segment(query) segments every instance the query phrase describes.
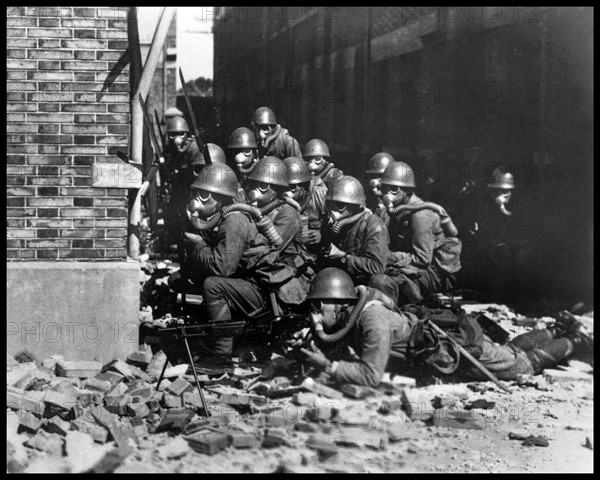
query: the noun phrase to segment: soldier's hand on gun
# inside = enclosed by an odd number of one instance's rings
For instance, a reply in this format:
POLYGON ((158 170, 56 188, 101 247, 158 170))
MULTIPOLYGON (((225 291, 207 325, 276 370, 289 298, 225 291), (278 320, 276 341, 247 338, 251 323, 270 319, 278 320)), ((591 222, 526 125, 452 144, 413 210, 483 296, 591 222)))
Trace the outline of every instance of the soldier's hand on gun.
POLYGON ((323 369, 325 369, 331 365, 331 363, 319 348, 315 344, 313 340, 310 346, 311 350, 304 348, 299 349, 306 357, 307 361, 323 369))
POLYGON ((321 239, 321 234, 319 230, 309 230, 307 234, 306 244, 316 244, 320 243, 321 239))

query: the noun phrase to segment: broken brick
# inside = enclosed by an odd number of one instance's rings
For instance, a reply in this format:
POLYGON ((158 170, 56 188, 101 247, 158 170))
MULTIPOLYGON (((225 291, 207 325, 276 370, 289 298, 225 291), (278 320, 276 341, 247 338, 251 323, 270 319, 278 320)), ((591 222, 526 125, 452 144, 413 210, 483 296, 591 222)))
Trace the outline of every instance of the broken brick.
POLYGON ((403 403, 398 399, 383 399, 381 404, 378 410, 379 413, 385 414, 389 414, 396 411, 401 409, 403 403))
POLYGON ((371 424, 371 420, 372 414, 370 411, 363 409, 353 409, 349 410, 344 410, 340 411, 337 417, 338 422, 344 425, 367 426, 371 424))
POLYGON ((402 425, 393 425, 389 426, 386 432, 388 436, 390 442, 397 442, 407 440, 412 440, 414 437, 414 433, 410 431, 407 431, 406 427, 402 425))
POLYGON ((177 396, 182 396, 185 391, 189 392, 193 390, 192 385, 186 380, 182 377, 178 377, 175 381, 171 383, 167 389, 167 391, 177 396))
POLYGON ((136 351, 129 354, 126 361, 127 363, 144 369, 148 367, 149 364, 152 359, 152 355, 148 352, 144 351, 136 351))
POLYGON ((55 416, 47 420, 45 427, 46 431, 50 433, 55 433, 60 435, 65 436, 70 429, 70 422, 64 421, 59 417, 55 416))
POLYGON ((153 399, 151 399, 147 401, 146 404, 149 408, 151 412, 156 412, 160 407, 160 405, 159 400, 153 399))
POLYGON ((20 416, 19 429, 24 428, 26 431, 35 432, 42 426, 42 420, 33 414, 25 411, 26 412, 21 412, 20 416))
POLYGON ((102 426, 108 428, 109 425, 118 421, 118 416, 109 412, 106 408, 100 406, 98 407, 90 408, 89 412, 97 423, 102 426))
POLYGON ((343 393, 352 398, 357 399, 361 399, 375 394, 375 390, 368 387, 354 384, 347 383, 339 386, 339 388, 343 393))
POLYGON ((128 386, 124 383, 119 383, 115 385, 105 393, 105 397, 108 399, 110 397, 117 397, 125 395, 128 391, 128 386))
POLYGON ((21 363, 7 370, 6 379, 6 385, 14 386, 18 382, 29 374, 37 370, 38 369, 36 364, 32 362, 27 363, 21 363))
POLYGON ((104 444, 107 442, 109 433, 103 426, 95 425, 81 419, 75 419, 71 424, 71 429, 80 432, 85 433, 91 436, 96 443, 104 444))
POLYGON ((127 377, 116 371, 104 371, 97 374, 94 378, 101 381, 106 381, 110 383, 112 389, 116 385, 120 383, 125 381, 126 378, 127 377))
POLYGON ((68 411, 72 408, 71 407, 77 403, 77 397, 68 396, 58 392, 52 390, 48 390, 45 392, 44 401, 47 406, 56 407, 63 410, 68 411))
POLYGON ((130 366, 123 361, 119 359, 114 359, 107 364, 103 366, 101 372, 111 371, 109 370, 115 371, 126 377, 130 377, 133 376, 130 366))
POLYGON ((452 428, 484 430, 486 427, 486 418, 474 411, 454 411, 445 409, 443 410, 437 411, 433 417, 433 426, 452 428))
POLYGON ((27 350, 21 350, 21 351, 14 355, 13 357, 18 363, 22 363, 37 362, 37 359, 34 354, 30 352, 27 350))
POLYGON ((235 448, 252 448, 256 446, 257 440, 253 434, 233 429, 220 429, 219 431, 227 435, 230 445, 235 448))
POLYGON ((55 367, 56 375, 58 376, 72 378, 89 378, 99 374, 102 368, 102 363, 95 361, 81 361, 73 362, 63 361, 61 362, 57 362, 55 367))
POLYGON ((304 418, 310 421, 316 422, 329 420, 333 418, 337 415, 338 411, 335 405, 329 404, 323 405, 318 405, 314 407, 310 408, 305 411, 304 418))
POLYGON ((200 432, 186 438, 186 439, 193 450, 199 453, 213 455, 226 448, 227 448, 229 441, 227 434, 210 431, 208 433, 200 432))
POLYGON ((299 421, 294 424, 294 430, 307 433, 313 433, 319 431, 319 430, 318 426, 313 423, 310 423, 302 421, 299 421))
POLYGON ((454 405, 458 400, 458 399, 452 396, 444 395, 436 395, 433 400, 432 404, 435 409, 438 409, 448 407, 454 405))
POLYGON ((91 390, 95 390, 103 393, 109 390, 112 386, 110 382, 97 379, 98 378, 89 378, 85 383, 85 388, 91 390))
POLYGON ((333 389, 315 381, 309 377, 304 380, 301 385, 305 389, 323 396, 334 399, 339 399, 343 398, 343 394, 337 390, 333 389))
POLYGON ((120 415, 127 415, 127 406, 131 401, 131 397, 128 395, 124 395, 122 396, 114 396, 106 397, 106 409, 108 412, 120 415))
POLYGON ((323 436, 311 435, 307 441, 306 444, 307 447, 318 452, 319 458, 321 460, 325 460, 334 456, 338 454, 338 449, 336 445, 323 436))
POLYGON ((164 393, 162 401, 162 404, 167 408, 179 408, 183 406, 183 400, 181 397, 174 395, 166 393, 164 393))
POLYGON ((485 399, 478 399, 465 406, 465 410, 478 409, 493 409, 495 406, 495 402, 489 401, 485 399))
POLYGON ((132 442, 139 445, 139 441, 135 433, 131 424, 124 422, 114 422, 107 427, 111 435, 117 444, 120 449, 124 449, 126 451, 132 448, 132 442))
POLYGON ((165 364, 168 360, 166 354, 162 351, 158 351, 152 358, 146 370, 147 373, 156 377, 158 379, 160 375, 165 364))
POLYGON ((195 390, 192 392, 184 392, 182 397, 184 405, 187 406, 191 406, 195 408, 205 408, 202 404, 202 402, 198 392, 195 390))
POLYGON ((334 442, 338 444, 347 446, 364 447, 376 450, 382 450, 386 449, 388 442, 388 435, 384 433, 375 431, 366 431, 361 429, 358 435, 355 428, 345 428, 340 431, 339 437, 334 442))
POLYGON ((43 401, 38 400, 29 395, 33 392, 26 392, 19 393, 7 389, 7 407, 15 410, 19 410, 27 412, 31 412, 41 417, 45 413, 46 405, 43 401))
POLYGON ((93 391, 85 391, 79 394, 78 400, 83 406, 92 405, 102 405, 104 402, 104 396, 102 393, 93 391))
POLYGON ((129 403, 126 407, 128 414, 133 417, 137 417, 144 418, 150 414, 150 410, 145 403, 129 403))
POLYGON ((414 389, 404 389, 401 393, 400 398, 403 408, 407 413, 411 419, 416 413, 424 412, 430 410, 429 403, 428 399, 421 394, 418 390, 414 389))
POLYGON ((280 446, 284 445, 288 445, 288 442, 285 430, 274 428, 269 428, 265 430, 261 446, 264 448, 271 448, 280 446))
POLYGON ((194 410, 183 408, 176 408, 168 411, 156 429, 157 434, 163 431, 168 431, 173 434, 179 434, 187 425, 195 414, 194 410))

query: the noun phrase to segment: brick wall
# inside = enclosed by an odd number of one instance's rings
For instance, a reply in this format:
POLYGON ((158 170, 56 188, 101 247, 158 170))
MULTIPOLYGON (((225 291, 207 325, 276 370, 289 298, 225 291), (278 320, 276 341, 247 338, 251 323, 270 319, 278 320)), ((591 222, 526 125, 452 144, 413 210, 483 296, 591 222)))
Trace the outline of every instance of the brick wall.
POLYGON ((7 259, 12 260, 93 260, 114 261, 126 259, 127 207, 127 190, 116 188, 92 188, 92 178, 95 164, 115 162, 116 150, 128 152, 129 130, 129 67, 127 63, 127 11, 125 7, 7 7, 7 259))

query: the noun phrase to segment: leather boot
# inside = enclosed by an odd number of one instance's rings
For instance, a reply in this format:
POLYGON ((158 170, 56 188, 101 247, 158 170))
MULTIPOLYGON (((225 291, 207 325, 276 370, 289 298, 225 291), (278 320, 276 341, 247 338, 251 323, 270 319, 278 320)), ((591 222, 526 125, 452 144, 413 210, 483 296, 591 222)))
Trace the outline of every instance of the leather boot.
POLYGON ((571 340, 567 338, 560 338, 558 339, 554 339, 541 346, 526 352, 526 354, 530 361, 534 370, 534 374, 539 374, 546 368, 550 368, 555 366, 562 360, 573 352, 573 344, 571 340))
MULTIPOLYGON (((223 301, 216 301, 205 304, 206 312, 209 323, 210 322, 222 322, 231 321, 231 313, 229 305, 223 301)), ((215 354, 225 359, 230 359, 232 355, 233 343, 233 337, 221 336, 215 336, 211 338, 209 343, 215 354)))
POLYGON ((526 352, 542 346, 555 338, 551 331, 546 329, 540 329, 538 330, 534 330, 520 335, 512 339, 509 343, 517 347, 526 352))

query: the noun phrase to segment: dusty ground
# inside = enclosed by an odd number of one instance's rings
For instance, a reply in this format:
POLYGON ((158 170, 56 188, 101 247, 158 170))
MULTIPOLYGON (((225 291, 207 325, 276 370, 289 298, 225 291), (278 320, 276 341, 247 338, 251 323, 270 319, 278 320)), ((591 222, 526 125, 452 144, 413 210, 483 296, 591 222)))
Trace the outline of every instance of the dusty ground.
MULTIPOLYGON (((406 389, 418 410, 411 416, 404 406, 386 414, 379 411, 383 401, 400 403, 402 386, 392 378, 366 398, 359 400, 344 396, 329 398, 313 394, 312 401, 300 401, 291 395, 278 399, 265 399, 249 408, 232 407, 223 402, 221 394, 233 391, 232 382, 205 386, 205 396, 212 415, 210 425, 226 425, 256 435, 257 446, 249 449, 235 449, 231 446, 213 455, 201 454, 193 450, 183 434, 173 435, 166 433, 142 435, 130 455, 116 468, 116 472, 129 473, 161 472, 168 473, 203 473, 342 472, 362 473, 431 472, 517 472, 556 473, 593 472, 593 358, 585 362, 574 360, 559 367, 568 378, 558 379, 559 373, 550 372, 518 382, 506 382, 512 393, 504 392, 492 382, 451 382, 449 378, 417 377, 419 387, 406 389), (482 429, 452 428, 434 425, 430 416, 445 417, 463 409, 479 398, 495 403, 492 408, 470 410, 482 429), (268 427, 259 417, 274 413, 284 418, 277 427, 282 433, 286 444, 270 447, 260 445, 268 427), (435 396, 456 397, 456 403, 441 409, 434 409, 432 402, 435 396), (548 446, 524 446, 522 439, 531 435, 546 437, 548 446), (314 421, 307 412, 316 405, 321 411, 332 412, 331 418, 314 421), (314 435, 329 443, 325 450, 310 449, 306 442, 314 435), (377 449, 360 444, 377 432, 384 440, 377 449), (358 446, 338 442, 342 432, 358 446), (517 433, 522 440, 510 438, 517 433)), ((513 337, 532 328, 542 328, 551 318, 519 315, 504 305, 466 305, 472 311, 484 311, 513 337)), ((19 446, 18 453, 30 471, 69 471, 64 458, 57 464, 45 454, 19 446)), ((147 301, 164 290, 164 278, 149 285, 147 271, 144 277, 147 301)), ((251 349, 260 360, 263 346, 257 344, 243 347, 244 353, 251 349)), ((593 332, 593 311, 579 317, 593 332)), ((262 364, 243 363, 241 372, 258 371, 262 364)), ((14 412, 9 412, 9 419, 14 428, 14 412)), ((193 375, 187 374, 184 378, 193 383, 193 375)), ((164 307, 154 302, 155 312, 164 307)), ((417 376, 412 372, 401 372, 407 376, 417 376)))

